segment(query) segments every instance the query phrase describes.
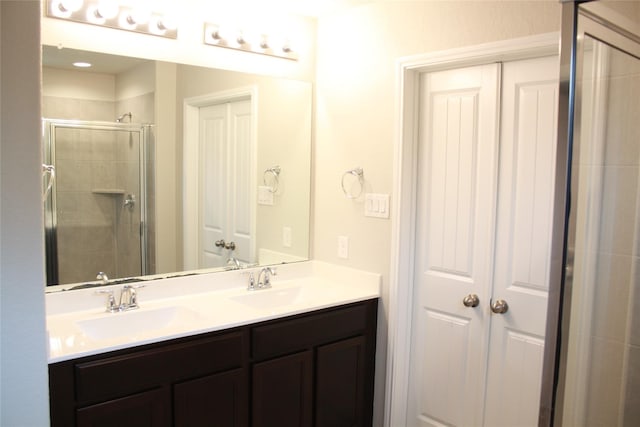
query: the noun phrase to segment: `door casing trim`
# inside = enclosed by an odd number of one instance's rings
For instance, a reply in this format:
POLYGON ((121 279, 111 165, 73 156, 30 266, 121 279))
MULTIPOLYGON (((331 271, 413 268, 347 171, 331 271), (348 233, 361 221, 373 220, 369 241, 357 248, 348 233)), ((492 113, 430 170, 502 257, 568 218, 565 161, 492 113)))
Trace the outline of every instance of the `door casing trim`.
POLYGON ((396 62, 395 139, 394 149, 393 190, 396 199, 391 214, 391 269, 389 283, 389 301, 384 426, 389 427, 407 425, 406 414, 407 409, 411 342, 412 298, 413 293, 416 219, 416 205, 418 174, 418 92, 421 73, 499 62, 512 61, 559 54, 559 32, 531 36, 401 58, 396 62))

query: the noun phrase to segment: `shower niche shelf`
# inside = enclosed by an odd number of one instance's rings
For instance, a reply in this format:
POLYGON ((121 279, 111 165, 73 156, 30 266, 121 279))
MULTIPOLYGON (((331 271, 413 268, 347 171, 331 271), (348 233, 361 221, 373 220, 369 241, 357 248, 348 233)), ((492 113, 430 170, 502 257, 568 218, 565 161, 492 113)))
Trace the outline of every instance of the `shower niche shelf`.
POLYGON ((97 189, 92 189, 92 193, 96 194, 115 195, 122 195, 126 194, 124 189, 110 188, 95 188, 97 189))

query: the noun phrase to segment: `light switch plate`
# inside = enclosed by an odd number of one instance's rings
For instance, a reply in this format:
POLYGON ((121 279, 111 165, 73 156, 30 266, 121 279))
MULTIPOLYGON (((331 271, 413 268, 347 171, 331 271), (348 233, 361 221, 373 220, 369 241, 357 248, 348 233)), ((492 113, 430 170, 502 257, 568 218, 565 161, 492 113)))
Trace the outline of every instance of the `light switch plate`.
POLYGON ((389 194, 365 193, 365 208, 364 215, 368 217, 389 218, 389 194))
POLYGON ((258 189, 258 204, 263 205, 273 205, 274 203, 274 199, 273 194, 271 191, 271 187, 265 186, 259 186, 258 189))

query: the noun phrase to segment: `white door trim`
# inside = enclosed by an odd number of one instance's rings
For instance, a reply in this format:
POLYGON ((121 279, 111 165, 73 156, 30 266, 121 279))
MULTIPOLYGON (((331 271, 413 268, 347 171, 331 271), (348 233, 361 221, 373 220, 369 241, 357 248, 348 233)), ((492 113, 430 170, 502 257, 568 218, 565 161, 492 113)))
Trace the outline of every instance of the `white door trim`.
POLYGON ((414 270, 417 180, 418 168, 417 160, 418 142, 418 97, 419 77, 421 73, 460 67, 531 58, 558 54, 559 33, 548 33, 533 36, 403 58, 398 60, 396 68, 396 140, 394 151, 393 189, 397 199, 392 212, 391 260, 389 298, 389 319, 385 400, 385 416, 384 425, 388 427, 405 426, 408 397, 409 357, 411 346, 411 329, 414 270))
MULTIPOLYGON (((230 90, 212 93, 184 99, 183 106, 183 215, 182 223, 183 227, 183 266, 185 271, 198 269, 198 245, 193 243, 198 241, 198 217, 199 213, 198 202, 200 188, 199 169, 191 166, 199 164, 199 142, 200 138, 199 115, 199 108, 234 101, 251 99, 251 156, 250 163, 251 171, 250 182, 255 184, 257 171, 257 118, 258 90, 257 85, 230 90)), ((251 235, 256 236, 256 223, 255 210, 253 210, 251 221, 251 235)), ((256 185, 251 185, 250 200, 256 201, 256 185)), ((251 247, 250 253, 255 254, 255 247, 251 247)), ((255 245, 254 238, 251 245, 255 245)))

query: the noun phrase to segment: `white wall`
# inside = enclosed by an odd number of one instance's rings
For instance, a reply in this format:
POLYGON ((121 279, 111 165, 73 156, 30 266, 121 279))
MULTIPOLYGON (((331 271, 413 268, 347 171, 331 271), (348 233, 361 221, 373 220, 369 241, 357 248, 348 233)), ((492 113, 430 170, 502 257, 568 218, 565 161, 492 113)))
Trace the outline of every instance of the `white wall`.
POLYGON ((379 317, 378 352, 376 380, 375 424, 380 425, 382 419, 385 367, 385 355, 390 266, 391 220, 364 217, 362 200, 349 200, 344 197, 340 184, 342 173, 357 166, 363 166, 366 192, 391 193, 393 185, 393 163, 396 132, 396 61, 401 57, 560 30, 560 4, 556 0, 540 1, 405 1, 377 2, 350 9, 343 13, 319 19, 317 53, 317 81, 314 197, 313 258, 383 274, 382 304, 379 317), (337 238, 342 235, 349 237, 349 259, 337 258, 337 238))
POLYGON ((1 99, 0 116, 1 201, 0 214, 0 426, 40 427, 49 425, 44 298, 44 266, 41 187, 40 110, 40 88, 39 3, 32 1, 4 1, 0 2, 1 99))

